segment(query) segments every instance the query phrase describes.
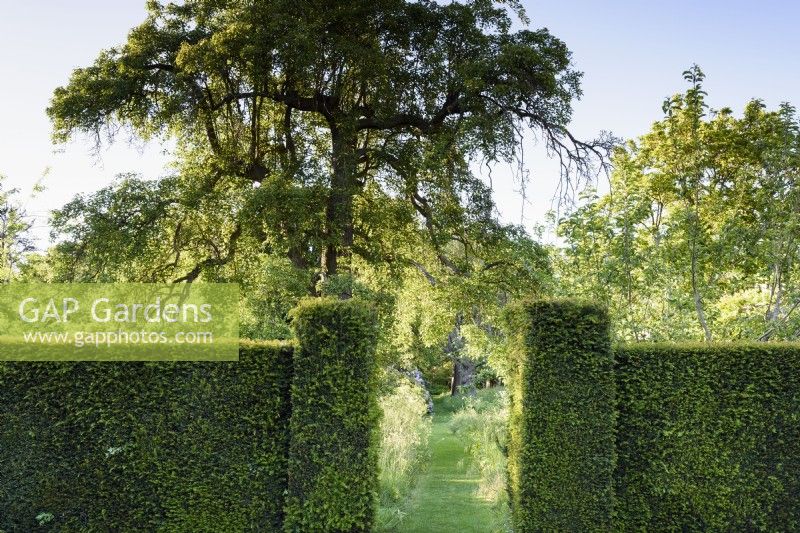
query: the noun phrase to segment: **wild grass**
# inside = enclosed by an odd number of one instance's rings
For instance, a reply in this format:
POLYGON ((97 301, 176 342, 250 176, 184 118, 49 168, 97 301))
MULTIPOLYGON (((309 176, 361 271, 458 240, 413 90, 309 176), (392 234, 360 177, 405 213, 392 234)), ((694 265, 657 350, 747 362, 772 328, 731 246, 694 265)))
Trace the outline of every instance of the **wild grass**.
POLYGON ((479 477, 478 496, 492 504, 495 522, 489 530, 494 531, 510 531, 510 517, 506 478, 507 459, 506 440, 506 430, 508 415, 508 400, 506 392, 502 387, 479 391, 477 395, 470 397, 464 397, 461 401, 462 407, 453 414, 449 425, 450 431, 457 435, 463 443, 470 458, 470 467, 479 477))
POLYGON ((493 533, 494 514, 490 503, 478 496, 479 476, 469 470, 469 457, 460 438, 448 429, 451 416, 450 407, 455 407, 460 403, 446 396, 434 397, 435 404, 432 433, 429 441, 431 457, 429 463, 412 492, 407 515, 394 533, 456 532, 463 533, 493 533))
POLYGON ((402 522, 408 512, 407 508, 409 494, 426 463, 429 455, 428 441, 431 430, 431 420, 427 413, 427 406, 422 390, 408 379, 402 377, 396 385, 378 400, 383 413, 380 431, 379 467, 380 471, 380 499, 376 526, 378 531, 392 531, 402 522))

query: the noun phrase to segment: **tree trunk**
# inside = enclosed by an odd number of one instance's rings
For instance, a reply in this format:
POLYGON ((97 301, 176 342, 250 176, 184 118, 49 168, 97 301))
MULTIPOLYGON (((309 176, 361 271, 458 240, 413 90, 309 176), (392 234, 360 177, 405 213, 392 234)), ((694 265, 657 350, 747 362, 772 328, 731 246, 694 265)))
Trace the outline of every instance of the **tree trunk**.
POLYGON ((356 147, 358 137, 337 127, 331 127, 332 147, 332 174, 329 194, 325 210, 325 229, 326 245, 321 257, 321 268, 325 276, 335 276, 341 268, 349 269, 349 257, 352 249, 354 232, 353 213, 353 200, 357 187, 356 181, 357 163, 356 147), (345 264, 341 265, 343 258, 345 264))
POLYGON ((781 317, 783 292, 782 279, 782 269, 780 263, 776 262, 773 268, 774 275, 774 279, 770 296, 770 300, 766 315, 767 323, 777 322, 781 317))
POLYGON ((711 342, 712 338, 711 330, 708 326, 701 295, 699 290, 697 258, 697 237, 696 233, 697 215, 692 221, 692 234, 693 232, 691 247, 691 281, 694 304, 698 320, 704 332, 705 342, 711 342))
POLYGON ((453 362, 453 371, 450 383, 450 389, 451 395, 456 395, 461 387, 468 386, 472 386, 474 381, 476 366, 475 362, 463 356, 463 349, 465 342, 461 332, 461 327, 463 320, 463 315, 460 311, 456 316, 454 326, 448 336, 445 352, 453 362))
POLYGON ((474 388, 475 373, 476 367, 475 362, 465 357, 458 357, 453 360, 453 375, 451 379, 451 396, 455 396, 459 391, 460 388, 465 387, 474 388))

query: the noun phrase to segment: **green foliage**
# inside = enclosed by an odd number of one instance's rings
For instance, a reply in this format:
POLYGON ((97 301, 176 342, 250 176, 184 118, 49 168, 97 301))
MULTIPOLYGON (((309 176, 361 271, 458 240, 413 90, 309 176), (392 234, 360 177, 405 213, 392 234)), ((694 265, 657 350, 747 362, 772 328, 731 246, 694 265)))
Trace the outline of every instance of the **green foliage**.
POLYGON ((5 363, 0 366, 0 531, 74 531, 145 530, 194 531, 275 530, 281 526, 286 483, 292 346, 284 343, 242 343, 239 362, 187 363, 5 363))
POLYGON ((377 335, 376 318, 370 308, 356 300, 313 299, 305 301, 293 311, 293 325, 299 345, 294 357, 294 375, 291 388, 292 405, 291 434, 285 530, 293 532, 317 531, 321 532, 368 531, 374 526, 378 487, 377 446, 379 414, 376 402, 376 347, 377 335))
MULTIPOLYGON (((547 250, 530 237, 520 227, 502 226, 474 238, 481 246, 461 245, 448 247, 446 260, 457 262, 456 271, 443 265, 426 267, 421 263, 397 272, 395 276, 399 282, 393 289, 396 302, 392 320, 386 324, 386 334, 400 356, 396 366, 420 369, 435 393, 449 389, 456 357, 470 361, 481 384, 486 379, 506 378, 505 357, 505 339, 500 328, 502 309, 511 301, 522 296, 544 293, 551 280, 547 250)), ((425 265, 436 265, 435 251, 420 245, 416 250, 425 265)))
POLYGON ((237 261, 238 275, 234 277, 240 284, 241 305, 240 320, 240 337, 252 339, 288 339, 292 337, 290 313, 292 308, 304 297, 308 294, 310 283, 306 272, 293 266, 289 260, 271 255, 260 255, 251 258, 250 262, 244 265, 237 261))
POLYGON ((431 430, 431 420, 427 412, 427 404, 422 389, 408 378, 390 371, 389 377, 398 381, 391 388, 379 397, 378 403, 382 413, 380 428, 380 440, 378 457, 380 496, 376 527, 378 531, 388 531, 397 526, 405 516, 408 497, 428 457, 428 441, 431 430))
POLYGON ((552 530, 577 531, 610 531, 613 506, 614 432, 614 411, 615 389, 607 313, 599 306, 568 300, 563 301, 536 301, 519 306, 509 314, 509 327, 512 338, 512 353, 518 370, 511 383, 512 393, 509 426, 509 481, 514 529, 520 532, 552 530))
POLYGON ((558 222, 566 247, 556 263, 561 294, 605 302, 615 323, 615 334, 622 340, 775 339, 796 339, 800 328, 800 315, 796 311, 800 296, 797 268, 800 263, 800 218, 795 215, 800 205, 800 121, 794 108, 787 103, 770 110, 759 100, 750 101, 737 116, 730 109, 710 110, 705 102, 701 72, 696 67, 685 74, 690 89, 667 100, 664 116, 644 135, 621 146, 615 153, 610 193, 599 197, 589 192, 580 207, 558 222))
POLYGON ((800 529, 800 507, 796 504, 800 488, 800 345, 767 344, 675 345, 638 344, 616 348, 618 393, 618 442, 615 478, 617 500, 616 511, 621 530, 737 531, 795 531, 800 529))
POLYGON ((371 309, 357 301, 322 300, 307 302, 294 312, 294 327, 301 347, 272 342, 243 342, 238 363, 131 363, 114 365, 91 363, 6 363, 0 366, 0 530, 98 530, 239 531, 244 530, 355 531, 370 530, 374 521, 377 488, 376 323, 371 309))
MULTIPOLYGON (((52 250, 57 257, 52 258, 57 280, 69 281, 162 281, 173 272, 170 268, 160 272, 153 265, 161 265, 170 248, 180 246, 180 239, 173 235, 174 225, 157 224, 163 217, 172 216, 178 219, 183 218, 175 210, 176 180, 146 181, 133 174, 117 176, 114 183, 92 194, 76 196, 52 215, 53 236, 61 239, 52 250)), ((188 222, 192 228, 194 220, 183 220, 181 227, 188 222)))

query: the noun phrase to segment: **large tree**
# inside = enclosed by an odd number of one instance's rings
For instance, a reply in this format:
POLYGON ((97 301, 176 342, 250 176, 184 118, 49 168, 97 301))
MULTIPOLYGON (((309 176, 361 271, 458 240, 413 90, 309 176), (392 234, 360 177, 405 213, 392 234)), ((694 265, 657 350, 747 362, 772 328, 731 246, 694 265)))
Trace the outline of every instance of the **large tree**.
MULTIPOLYGON (((493 226, 491 191, 471 170, 474 161, 507 161, 516 157, 524 132, 532 130, 561 161, 563 172, 587 173, 593 158, 608 149, 607 141, 580 142, 567 131, 573 100, 580 96, 580 74, 571 68, 569 49, 545 29, 513 31, 513 15, 528 23, 518 3, 481 0, 443 4, 431 1, 369 0, 334 2, 299 0, 189 0, 179 4, 147 3, 147 19, 131 31, 124 45, 101 52, 93 65, 75 70, 67 86, 56 90, 49 111, 57 140, 63 141, 81 132, 112 140, 121 129, 141 138, 169 138, 175 142, 176 174, 158 184, 129 183, 123 190, 125 211, 109 214, 120 194, 78 200, 61 213, 61 221, 82 235, 83 208, 102 216, 94 222, 129 238, 124 250, 150 250, 156 241, 157 277, 171 274, 175 281, 193 281, 207 270, 230 262, 246 239, 269 252, 284 254, 296 266, 330 276, 351 269, 354 255, 371 263, 390 261, 413 264, 414 257, 401 256, 393 242, 402 231, 424 234, 438 262, 457 274, 459 267, 445 252, 449 243, 482 236, 475 226, 493 226)), ((87 255, 86 239, 73 240, 75 254, 87 255)))

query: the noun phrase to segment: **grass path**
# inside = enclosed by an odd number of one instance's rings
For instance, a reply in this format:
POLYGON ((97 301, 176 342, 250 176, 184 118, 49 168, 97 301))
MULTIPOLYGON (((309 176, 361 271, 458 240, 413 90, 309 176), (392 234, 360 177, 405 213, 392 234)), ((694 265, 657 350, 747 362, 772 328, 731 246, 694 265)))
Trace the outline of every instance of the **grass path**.
POLYGON ((448 424, 452 415, 442 401, 436 401, 432 431, 429 443, 431 454, 431 461, 428 470, 420 479, 411 500, 407 517, 403 521, 398 531, 405 533, 428 532, 444 533, 477 532, 491 532, 493 520, 492 508, 489 503, 476 496, 478 485, 478 477, 468 471, 469 461, 462 442, 449 430, 448 424))

